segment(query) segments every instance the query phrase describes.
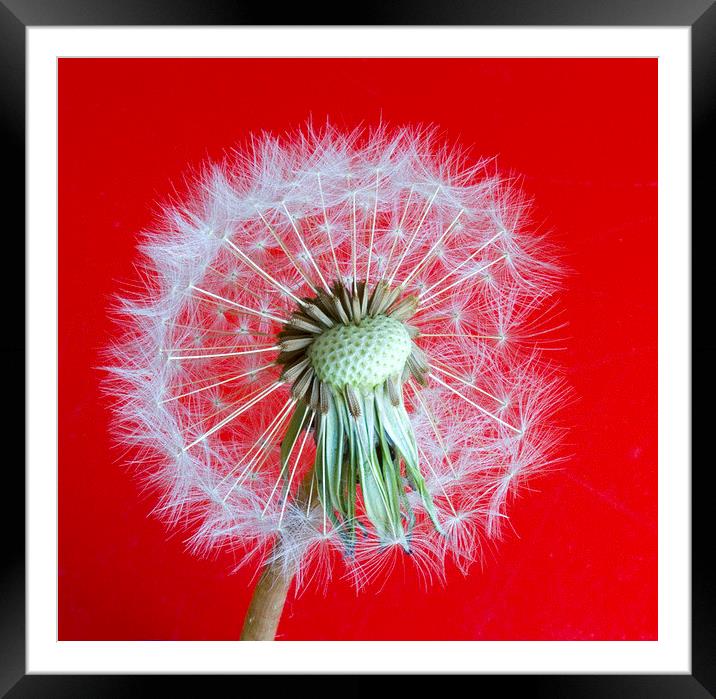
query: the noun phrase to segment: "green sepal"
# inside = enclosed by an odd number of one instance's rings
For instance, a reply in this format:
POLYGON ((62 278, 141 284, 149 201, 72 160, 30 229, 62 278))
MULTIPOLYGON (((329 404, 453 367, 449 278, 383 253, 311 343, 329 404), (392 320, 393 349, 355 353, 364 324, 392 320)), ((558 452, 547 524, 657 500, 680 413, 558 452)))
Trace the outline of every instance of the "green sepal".
POLYGON ((386 402, 386 396, 376 391, 376 400, 382 425, 396 450, 402 458, 406 467, 406 475, 420 495, 426 511, 437 531, 443 533, 432 498, 426 487, 424 479, 419 468, 418 453, 413 431, 408 416, 402 403, 396 407, 386 402))
POLYGON ((377 427, 376 431, 382 474, 392 508, 392 515, 394 520, 402 529, 400 503, 406 508, 406 512, 411 510, 400 478, 400 458, 394 459, 386 433, 381 422, 377 404, 377 397, 373 396, 372 407, 375 412, 377 427))
POLYGON ((359 472, 366 514, 382 538, 400 536, 403 532, 397 497, 391 497, 391 490, 386 482, 376 451, 375 429, 376 419, 374 403, 372 396, 367 399, 361 395, 359 399, 361 406, 361 417, 354 421, 355 438, 359 447, 359 472))
POLYGON ((332 509, 339 512, 343 511, 343 504, 341 500, 341 475, 344 457, 344 439, 342 423, 337 415, 335 399, 327 413, 320 417, 320 430, 316 453, 315 468, 326 480, 326 495, 332 509))
POLYGON ((290 455, 297 440, 301 429, 305 426, 307 412, 311 409, 301 400, 296 406, 280 447, 281 473, 283 475, 290 455))

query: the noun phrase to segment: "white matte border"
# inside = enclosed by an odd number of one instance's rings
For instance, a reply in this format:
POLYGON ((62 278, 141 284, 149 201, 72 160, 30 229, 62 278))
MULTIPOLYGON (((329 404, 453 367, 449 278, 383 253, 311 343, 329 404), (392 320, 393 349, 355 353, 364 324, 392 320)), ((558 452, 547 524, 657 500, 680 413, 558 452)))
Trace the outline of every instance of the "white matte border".
POLYGON ((689 27, 651 28, 524 27, 378 28, 247 28, 225 27, 201 28, 60 28, 32 27, 27 29, 27 342, 27 673, 237 673, 378 672, 569 673, 690 673, 690 190, 690 31, 689 27), (658 291, 658 397, 658 527, 658 641, 568 641, 344 642, 93 642, 57 641, 57 130, 57 57, 108 57, 259 57, 350 56, 481 57, 659 57, 658 291))

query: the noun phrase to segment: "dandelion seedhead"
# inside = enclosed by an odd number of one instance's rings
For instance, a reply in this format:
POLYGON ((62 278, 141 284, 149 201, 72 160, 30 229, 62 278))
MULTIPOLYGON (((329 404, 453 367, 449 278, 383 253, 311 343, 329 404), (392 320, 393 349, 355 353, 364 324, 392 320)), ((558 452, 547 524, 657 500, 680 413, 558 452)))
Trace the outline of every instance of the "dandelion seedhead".
POLYGON ((514 181, 494 173, 491 161, 470 162, 465 152, 439 145, 432 130, 411 129, 341 132, 309 129, 281 139, 263 135, 219 165, 210 165, 196 180, 189 199, 166 207, 160 229, 147 233, 143 245, 146 276, 140 292, 120 302, 120 319, 128 334, 112 351, 109 391, 115 398, 119 436, 161 497, 156 509, 168 522, 189 527, 191 548, 199 552, 226 546, 240 553, 242 562, 255 559, 285 566, 286 574, 329 576, 340 560, 358 584, 408 554, 424 575, 440 574, 450 556, 463 568, 479 556, 481 542, 498 536, 510 497, 524 476, 555 463, 559 433, 549 418, 565 397, 565 389, 546 353, 558 342, 553 295, 560 277, 553 249, 529 224, 526 201, 514 181))

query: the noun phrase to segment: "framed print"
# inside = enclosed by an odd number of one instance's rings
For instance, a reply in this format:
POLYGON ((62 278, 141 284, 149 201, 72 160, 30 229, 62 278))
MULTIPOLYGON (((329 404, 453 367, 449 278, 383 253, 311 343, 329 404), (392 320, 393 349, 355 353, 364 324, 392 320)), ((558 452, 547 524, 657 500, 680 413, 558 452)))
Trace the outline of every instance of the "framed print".
POLYGON ((513 16, 509 5, 492 27, 476 16, 403 17, 404 26, 247 26, 220 7, 166 10, 165 25, 138 14, 54 18, 39 7, 7 15, 7 93, 20 125, 26 100, 28 305, 27 580, 7 652, 9 696, 88 693, 99 696, 157 680, 149 675, 476 673, 476 681, 524 683, 546 695, 607 696, 617 692, 707 697, 714 690, 705 526, 699 467, 690 468, 690 166, 696 207, 710 176, 708 148, 690 150, 689 114, 696 142, 712 111, 714 10, 706 3, 682 18, 673 5, 649 17, 628 17, 623 6, 601 21, 513 16))

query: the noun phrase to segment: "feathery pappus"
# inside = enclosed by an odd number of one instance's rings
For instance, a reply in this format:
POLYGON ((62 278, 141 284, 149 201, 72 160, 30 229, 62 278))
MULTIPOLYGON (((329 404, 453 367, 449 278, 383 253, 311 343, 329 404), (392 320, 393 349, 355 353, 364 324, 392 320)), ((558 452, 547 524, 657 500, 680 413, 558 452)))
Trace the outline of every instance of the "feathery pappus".
POLYGON ((247 561, 279 564, 301 584, 339 569, 361 583, 408 556, 423 576, 441 575, 448 558, 464 569, 479 556, 482 542, 499 536, 508 503, 524 478, 559 461, 560 430, 551 419, 568 394, 551 357, 564 324, 555 310, 561 272, 553 246, 530 226, 528 203, 514 180, 498 175, 490 159, 473 160, 459 148, 441 145, 433 130, 414 128, 343 131, 309 127, 280 139, 265 134, 197 176, 190 198, 164 207, 162 225, 144 235, 141 290, 120 300, 117 311, 125 335, 112 349, 107 390, 115 401, 117 436, 160 499, 154 511, 170 524, 187 526, 190 548, 198 553, 229 547, 247 561))

